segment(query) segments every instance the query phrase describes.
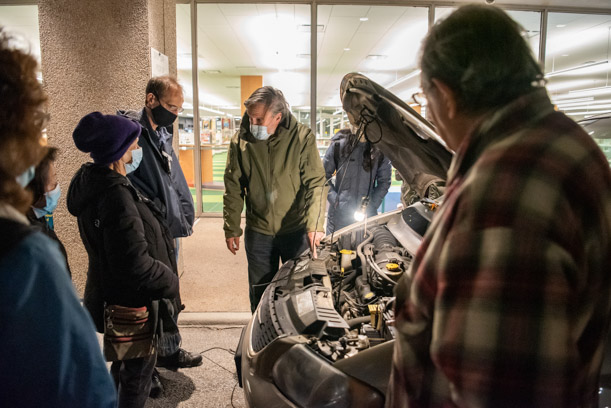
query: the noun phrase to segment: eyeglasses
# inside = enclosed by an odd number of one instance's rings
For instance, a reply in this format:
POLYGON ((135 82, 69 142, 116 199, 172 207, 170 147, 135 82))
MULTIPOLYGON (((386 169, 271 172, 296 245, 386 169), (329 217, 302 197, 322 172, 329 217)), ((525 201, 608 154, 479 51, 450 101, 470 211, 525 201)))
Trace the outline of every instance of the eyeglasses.
POLYGON ((164 104, 167 106, 168 110, 176 114, 179 114, 183 112, 184 110, 184 108, 173 105, 163 101, 158 97, 156 93, 153 93, 153 94, 158 101, 163 105, 164 104))
MULTIPOLYGON (((164 102, 167 106, 169 111, 174 112, 172 113, 178 114, 182 113, 184 110, 184 108, 169 104, 164 102)), ((161 103, 161 100, 160 101, 161 103)))
POLYGON ((421 91, 413 94, 411 97, 414 103, 415 103, 423 107, 427 105, 428 101, 427 101, 426 97, 422 91, 421 91))

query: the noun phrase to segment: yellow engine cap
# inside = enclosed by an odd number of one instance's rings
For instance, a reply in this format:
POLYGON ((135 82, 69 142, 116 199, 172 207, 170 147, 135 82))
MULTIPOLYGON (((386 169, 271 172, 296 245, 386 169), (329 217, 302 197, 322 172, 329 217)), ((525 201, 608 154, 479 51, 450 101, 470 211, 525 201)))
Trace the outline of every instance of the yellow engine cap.
POLYGON ((344 249, 340 250, 340 253, 343 254, 353 254, 354 252, 354 251, 346 249, 344 249))
POLYGON ((395 263, 387 263, 386 265, 386 269, 389 271, 393 272, 397 272, 401 270, 400 265, 395 263))

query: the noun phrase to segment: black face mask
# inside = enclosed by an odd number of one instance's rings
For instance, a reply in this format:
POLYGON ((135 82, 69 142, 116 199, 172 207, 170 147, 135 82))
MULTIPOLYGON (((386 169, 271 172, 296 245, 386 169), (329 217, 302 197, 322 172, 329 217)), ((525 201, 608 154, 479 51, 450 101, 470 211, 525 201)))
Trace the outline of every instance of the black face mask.
POLYGON ((174 123, 177 117, 178 116, 165 108, 160 104, 156 107, 151 109, 152 115, 154 120, 157 125, 161 127, 165 127, 169 126, 174 123))

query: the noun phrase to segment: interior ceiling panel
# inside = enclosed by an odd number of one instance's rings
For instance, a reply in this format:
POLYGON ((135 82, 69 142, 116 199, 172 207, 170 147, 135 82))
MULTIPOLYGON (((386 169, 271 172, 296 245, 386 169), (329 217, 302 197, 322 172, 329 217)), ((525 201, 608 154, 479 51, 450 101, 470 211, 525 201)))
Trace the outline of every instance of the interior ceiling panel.
MULTIPOLYGON (((393 85, 392 91, 407 99, 419 85, 418 77, 396 82, 415 72, 420 45, 427 29, 428 9, 423 7, 320 5, 318 11, 318 44, 317 93, 319 106, 330 104, 339 105, 338 88, 340 79, 348 72, 360 71, 383 85, 393 85)), ((239 80, 239 75, 264 75, 264 83, 279 87, 295 88, 290 91, 282 90, 298 99, 290 101, 294 105, 308 105, 310 92, 303 86, 310 84, 310 52, 309 29, 310 9, 308 5, 201 4, 200 26, 207 36, 209 43, 200 42, 200 56, 208 69, 220 69, 223 75, 233 73, 239 80)), ((559 57, 554 55, 554 40, 548 44, 548 57, 554 56, 556 69, 583 64, 593 57, 591 46, 596 45, 601 50, 606 50, 599 35, 592 37, 587 46, 575 45, 571 56, 562 57, 562 49, 570 47, 573 42, 591 36, 596 25, 608 30, 610 16, 589 15, 585 17, 563 14, 564 20, 554 24, 570 26, 566 39, 562 38, 560 29, 550 24, 549 35, 557 39, 559 57)), ((534 51, 538 54, 540 12, 511 11, 510 14, 526 28, 534 51)), ((207 90, 224 93, 213 98, 202 96, 202 100, 229 100, 237 94, 232 88, 212 86, 215 76, 203 77, 202 81, 210 84, 207 90)), ((560 89, 562 85, 555 77, 549 81, 551 89, 560 89)), ((437 8, 437 17, 451 13, 450 8, 437 8)), ((600 3, 584 1, 580 5, 584 7, 601 7, 600 3)), ((533 1, 511 1, 513 5, 535 5, 533 1)), ((600 80, 592 79, 588 84, 600 85, 600 80)), ((563 6, 562 2, 553 1, 554 5, 563 6)), ((607 58, 604 51, 599 58, 607 58)), ((539 2, 547 7, 551 4, 539 2)))

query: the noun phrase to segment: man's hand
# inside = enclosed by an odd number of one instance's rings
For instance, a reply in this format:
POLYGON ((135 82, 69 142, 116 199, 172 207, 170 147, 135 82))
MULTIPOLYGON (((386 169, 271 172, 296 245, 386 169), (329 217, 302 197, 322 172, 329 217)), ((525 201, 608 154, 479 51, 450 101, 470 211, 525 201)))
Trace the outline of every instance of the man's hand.
POLYGON ((226 238, 226 244, 228 249, 235 255, 236 253, 239 249, 240 237, 229 237, 231 238, 226 238))
POLYGON ((325 236, 323 232, 315 231, 317 232, 308 232, 308 239, 311 251, 313 255, 313 258, 317 258, 317 255, 316 248, 319 244, 321 239, 325 236))

